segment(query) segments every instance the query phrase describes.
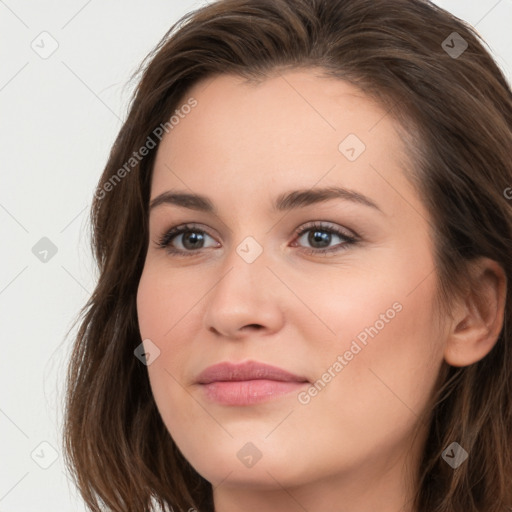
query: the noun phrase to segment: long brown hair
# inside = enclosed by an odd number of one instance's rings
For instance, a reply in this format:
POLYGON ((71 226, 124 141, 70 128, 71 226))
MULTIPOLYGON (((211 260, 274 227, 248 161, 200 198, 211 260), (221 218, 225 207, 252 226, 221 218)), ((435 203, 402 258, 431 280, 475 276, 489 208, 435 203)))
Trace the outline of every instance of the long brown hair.
MULTIPOLYGON (((179 511, 213 512, 212 486, 186 462, 163 423, 151 393, 146 367, 133 354, 141 340, 137 322, 136 295, 148 244, 148 207, 151 175, 157 146, 144 157, 130 162, 132 155, 154 138, 155 128, 164 126, 186 96, 187 90, 201 78, 228 73, 259 81, 283 69, 315 67, 327 75, 348 81, 379 101, 412 138, 409 150, 416 164, 409 174, 429 210, 435 235, 439 289, 447 301, 467 279, 470 262, 483 255, 499 263, 512 283, 512 95, 510 86, 473 28, 426 0, 221 0, 183 17, 169 31, 141 65, 141 77, 132 99, 129 113, 113 146, 92 204, 93 251, 100 271, 97 286, 79 316, 80 326, 68 370, 64 435, 65 459, 88 506, 94 511, 152 511, 156 505, 179 511)), ((419 470, 419 482, 414 508, 417 512, 484 512, 512 510, 512 296, 508 286, 504 324, 495 348, 479 362, 459 369, 443 363, 429 415, 430 427, 419 470), (443 450, 455 439, 469 454, 467 461, 454 471, 441 457, 443 450)))

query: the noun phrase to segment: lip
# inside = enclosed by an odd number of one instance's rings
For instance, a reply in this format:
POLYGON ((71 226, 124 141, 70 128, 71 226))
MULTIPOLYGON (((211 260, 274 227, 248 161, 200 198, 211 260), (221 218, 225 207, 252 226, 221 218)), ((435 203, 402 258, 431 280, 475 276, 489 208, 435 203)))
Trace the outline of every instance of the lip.
POLYGON ((224 362, 208 367, 197 376, 196 382, 202 389, 208 399, 214 402, 226 405, 250 405, 270 400, 297 390, 310 383, 305 377, 294 374, 278 367, 254 361, 249 361, 239 364, 224 362))

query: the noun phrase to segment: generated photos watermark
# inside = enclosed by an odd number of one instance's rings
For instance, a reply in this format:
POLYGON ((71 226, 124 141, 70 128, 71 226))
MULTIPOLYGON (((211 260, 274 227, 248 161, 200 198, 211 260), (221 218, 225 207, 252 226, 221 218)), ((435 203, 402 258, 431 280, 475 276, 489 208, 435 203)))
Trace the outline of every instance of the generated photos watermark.
POLYGON ((300 404, 305 405, 309 404, 314 397, 328 385, 349 363, 358 354, 368 345, 369 338, 373 339, 393 320, 398 313, 402 311, 403 307, 400 302, 396 302, 383 313, 380 314, 378 319, 370 326, 363 329, 357 335, 351 342, 349 349, 345 351, 342 355, 338 355, 336 359, 326 370, 321 377, 305 390, 298 393, 297 398, 300 404))
POLYGON ((108 192, 112 191, 118 183, 134 169, 157 145, 161 141, 164 134, 169 133, 174 127, 178 125, 181 119, 185 118, 198 103, 195 98, 190 97, 184 105, 183 103, 165 123, 160 123, 147 138, 144 144, 128 158, 126 162, 100 187, 95 191, 95 197, 100 200, 104 198, 108 192))

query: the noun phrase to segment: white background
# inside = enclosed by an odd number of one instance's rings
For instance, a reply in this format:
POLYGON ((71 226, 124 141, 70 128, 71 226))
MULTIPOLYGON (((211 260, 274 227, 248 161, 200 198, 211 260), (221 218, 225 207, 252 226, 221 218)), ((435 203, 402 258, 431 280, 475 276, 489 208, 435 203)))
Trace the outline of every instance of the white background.
MULTIPOLYGON (((52 512, 85 510, 76 491, 68 481, 61 457, 61 431, 64 376, 72 340, 65 335, 77 313, 93 289, 96 276, 89 246, 88 212, 94 189, 105 164, 110 148, 127 112, 127 102, 134 85, 127 81, 140 62, 179 17, 202 4, 201 0, 154 0, 150 2, 82 0, 45 2, 0 0, 0 31, 2 35, 0 77, 1 124, 0 227, 2 263, 0 267, 0 323, 2 335, 2 350, 0 360, 0 512, 52 512), (58 48, 48 59, 42 59, 30 46, 46 30, 58 43, 58 48), (43 237, 48 237, 58 249, 56 255, 43 264, 32 252, 32 247, 43 237), (53 455, 57 460, 46 469, 39 466, 51 464, 53 455)), ((475 26, 490 46, 496 59, 512 83, 512 0, 438 0, 438 4, 475 26)))

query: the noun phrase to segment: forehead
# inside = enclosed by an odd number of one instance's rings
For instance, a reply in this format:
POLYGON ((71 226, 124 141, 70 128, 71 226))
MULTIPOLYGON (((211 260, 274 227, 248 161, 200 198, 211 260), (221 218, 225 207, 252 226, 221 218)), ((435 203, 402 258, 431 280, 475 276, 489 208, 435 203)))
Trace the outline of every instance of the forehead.
POLYGON ((197 102, 193 109, 184 109, 178 121, 163 138, 159 146, 152 181, 152 197, 172 188, 189 188, 198 192, 239 196, 262 190, 289 188, 291 184, 309 188, 318 183, 324 186, 342 185, 348 188, 358 189, 376 197, 382 194, 386 180, 394 186, 408 187, 403 171, 407 165, 403 144, 394 121, 382 107, 351 84, 338 79, 322 77, 313 70, 296 70, 273 76, 258 83, 249 83, 239 76, 223 75, 212 77, 195 84, 184 96, 177 110, 192 98, 197 102))
POLYGON ((250 148, 254 151, 258 145, 262 148, 259 154, 264 154, 273 148, 278 152, 288 148, 298 154, 311 150, 317 151, 322 148, 338 151, 338 143, 347 135, 354 134, 365 143, 373 143, 376 138, 384 144, 397 141, 393 139, 395 124, 382 107, 361 91, 349 83, 338 79, 323 77, 313 70, 297 70, 270 77, 257 83, 249 83, 241 77, 232 75, 221 75, 206 79, 194 85, 179 103, 183 106, 192 96, 198 104, 172 128, 172 137, 168 137, 162 146, 170 146, 174 151, 189 147, 188 141, 198 145, 199 139, 204 150, 211 146, 217 148, 223 139, 238 140, 237 147, 232 149, 228 143, 221 147, 224 154, 233 153, 238 149, 250 148), (384 124, 375 137, 371 133, 380 123, 384 124))

